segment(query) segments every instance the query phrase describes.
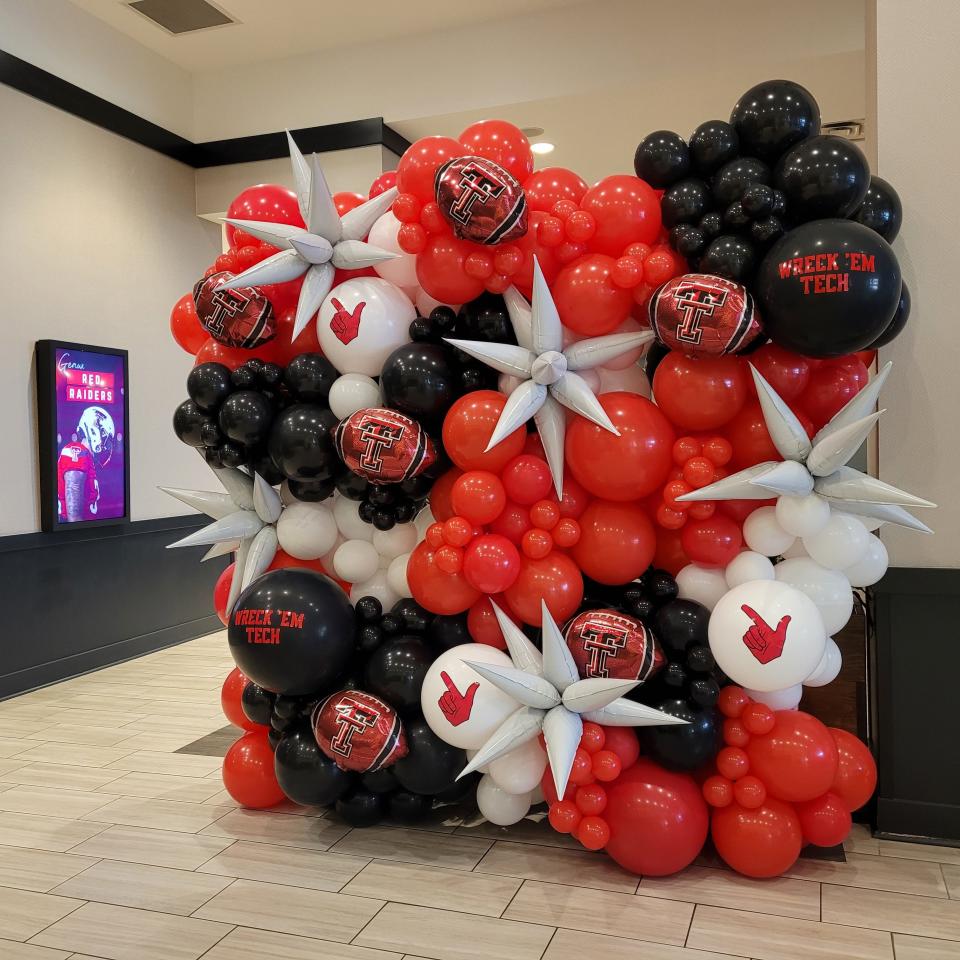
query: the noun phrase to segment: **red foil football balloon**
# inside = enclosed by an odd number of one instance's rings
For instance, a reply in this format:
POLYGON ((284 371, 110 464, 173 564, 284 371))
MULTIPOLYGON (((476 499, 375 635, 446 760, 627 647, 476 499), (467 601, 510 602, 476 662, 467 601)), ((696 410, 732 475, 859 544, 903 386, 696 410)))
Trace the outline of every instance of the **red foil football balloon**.
POLYGON ((204 329, 217 341, 227 346, 251 349, 270 340, 275 336, 276 326, 272 303, 255 287, 244 287, 228 290, 217 289, 220 284, 235 275, 227 271, 221 271, 199 281, 192 290, 197 314, 204 329))
POLYGON ((333 694, 317 705, 312 716, 313 731, 320 749, 342 769, 361 773, 372 772, 389 765, 407 755, 408 749, 406 738, 400 718, 392 707, 368 693, 350 689, 333 694))
POLYGON ((419 423, 394 410, 386 408, 367 408, 355 412, 343 420, 335 429, 334 437, 337 450, 344 463, 351 471, 375 484, 397 483, 418 475, 432 465, 437 457, 433 442, 419 423))
POLYGON ((527 209, 525 195, 519 182, 500 165, 484 157, 466 156, 449 160, 437 169, 435 180, 435 196, 441 212, 459 238, 483 244, 498 244, 524 236, 527 231, 527 209))
POLYGON ((648 304, 650 322, 657 339, 667 348, 680 351, 690 356, 711 357, 740 352, 753 343, 762 332, 753 298, 743 286, 725 278, 704 274, 685 274, 667 281, 653 294, 648 304))
POLYGON ((637 619, 609 609, 584 611, 575 617, 566 628, 565 638, 582 678, 606 678, 645 681, 663 666, 665 659, 652 633, 637 619))

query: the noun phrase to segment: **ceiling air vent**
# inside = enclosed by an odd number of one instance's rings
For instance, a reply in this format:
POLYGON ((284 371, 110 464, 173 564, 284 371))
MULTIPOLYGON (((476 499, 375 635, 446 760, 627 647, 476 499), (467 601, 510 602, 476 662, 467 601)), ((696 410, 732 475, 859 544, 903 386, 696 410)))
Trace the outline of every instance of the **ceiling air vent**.
POLYGON ((134 0, 127 5, 132 9, 151 20, 172 35, 179 35, 234 23, 233 19, 206 0, 134 0))
POLYGON ((864 130, 865 124, 865 119, 850 120, 827 123, 822 125, 821 133, 839 136, 854 141, 862 141, 866 138, 864 130))

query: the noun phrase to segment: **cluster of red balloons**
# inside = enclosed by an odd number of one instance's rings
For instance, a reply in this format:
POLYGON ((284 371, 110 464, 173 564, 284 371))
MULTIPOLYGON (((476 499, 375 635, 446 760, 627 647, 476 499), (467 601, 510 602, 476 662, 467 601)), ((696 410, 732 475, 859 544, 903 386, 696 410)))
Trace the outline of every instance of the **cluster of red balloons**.
POLYGON ((752 877, 774 877, 786 871, 798 857, 803 845, 833 846, 844 841, 851 827, 851 813, 868 801, 877 783, 876 765, 867 747, 857 737, 837 728, 829 728, 810 714, 798 710, 776 711, 752 701, 740 687, 728 686, 721 691, 718 707, 725 718, 723 728, 724 745, 715 758, 715 772, 702 783, 703 796, 712 808, 711 834, 718 853, 732 869, 752 877))

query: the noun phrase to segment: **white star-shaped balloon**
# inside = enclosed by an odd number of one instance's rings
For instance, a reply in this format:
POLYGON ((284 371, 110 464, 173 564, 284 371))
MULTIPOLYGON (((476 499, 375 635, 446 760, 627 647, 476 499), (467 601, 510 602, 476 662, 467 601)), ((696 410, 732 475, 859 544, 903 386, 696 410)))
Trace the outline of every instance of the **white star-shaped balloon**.
POLYGON ((204 560, 236 551, 236 564, 227 603, 227 614, 231 611, 242 590, 263 573, 273 560, 278 548, 276 525, 283 511, 283 504, 277 491, 258 474, 252 476, 233 468, 214 468, 214 472, 227 492, 223 493, 160 487, 164 492, 212 518, 214 522, 170 545, 168 549, 193 546, 213 545, 204 560))
POLYGON ((226 218, 226 222, 261 240, 280 248, 279 252, 219 285, 223 289, 287 282, 306 275, 299 298, 293 332, 293 340, 304 329, 332 287, 335 269, 362 269, 400 256, 363 241, 375 221, 389 210, 398 193, 395 186, 340 216, 316 156, 304 157, 287 130, 288 140, 299 208, 306 228, 286 224, 226 218))
POLYGON ((763 462, 681 496, 676 500, 685 502, 709 500, 762 499, 783 495, 797 496, 818 495, 837 511, 891 523, 928 533, 933 531, 908 512, 905 507, 936 507, 932 503, 845 465, 867 437, 883 411, 873 412, 880 391, 892 367, 889 361, 875 378, 853 398, 810 440, 795 414, 759 372, 751 365, 764 420, 772 442, 784 460, 763 462))
POLYGON ((490 450, 533 416, 541 438, 558 497, 562 495, 564 445, 566 422, 562 405, 618 436, 617 431, 589 385, 576 371, 598 367, 652 340, 655 335, 649 330, 584 339, 563 348, 563 328, 553 299, 538 262, 534 257, 532 301, 530 305, 512 286, 504 296, 518 345, 447 338, 448 343, 498 371, 522 381, 509 396, 486 449, 490 450))
POLYGON ((491 602, 514 665, 510 667, 465 661, 473 670, 518 702, 519 708, 507 718, 479 749, 457 779, 495 760, 543 733, 557 795, 564 796, 585 720, 609 726, 645 726, 683 724, 687 721, 622 697, 640 682, 605 678, 581 678, 572 655, 546 604, 542 601, 542 653, 498 606, 491 602))

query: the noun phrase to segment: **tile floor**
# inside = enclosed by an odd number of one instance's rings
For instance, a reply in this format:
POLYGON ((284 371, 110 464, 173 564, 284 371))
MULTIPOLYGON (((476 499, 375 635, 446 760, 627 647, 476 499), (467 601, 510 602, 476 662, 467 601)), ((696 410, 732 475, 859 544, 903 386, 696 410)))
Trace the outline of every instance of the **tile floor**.
POLYGON ((175 752, 223 727, 218 688, 232 664, 221 633, 0 703, 0 959, 5 960, 397 960, 755 960, 960 960, 960 850, 875 840, 859 827, 846 845, 846 863, 801 859, 785 878, 755 882, 736 876, 708 858, 674 878, 636 878, 542 826, 526 822, 511 828, 389 827, 353 831, 333 818, 291 806, 263 814, 238 809, 220 787, 218 758, 175 752))

